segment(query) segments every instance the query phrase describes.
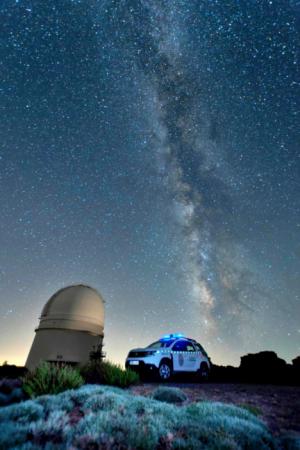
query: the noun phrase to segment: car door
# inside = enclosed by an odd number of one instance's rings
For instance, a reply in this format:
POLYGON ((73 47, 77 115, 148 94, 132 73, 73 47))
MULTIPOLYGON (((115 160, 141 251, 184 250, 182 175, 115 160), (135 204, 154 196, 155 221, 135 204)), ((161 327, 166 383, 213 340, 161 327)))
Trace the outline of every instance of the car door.
POLYGON ((175 342, 172 348, 173 363, 173 367, 174 371, 196 371, 196 353, 194 348, 191 342, 184 340, 179 340, 175 342))
POLYGON ((198 367, 197 366, 197 354, 196 350, 191 342, 189 342, 186 349, 186 366, 188 371, 196 371, 198 367))
POLYGON ((197 363, 198 369, 200 366, 202 361, 208 362, 207 361, 208 357, 205 351, 201 345, 197 342, 195 342, 194 345, 196 351, 197 359, 197 363))

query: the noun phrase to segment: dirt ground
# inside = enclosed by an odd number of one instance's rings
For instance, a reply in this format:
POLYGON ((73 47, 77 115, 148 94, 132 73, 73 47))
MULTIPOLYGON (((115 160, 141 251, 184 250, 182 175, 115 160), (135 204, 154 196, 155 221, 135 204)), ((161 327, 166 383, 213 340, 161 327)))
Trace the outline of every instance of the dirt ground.
MULTIPOLYGON (((254 406, 260 412, 259 417, 264 420, 274 434, 295 433, 300 436, 300 387, 268 385, 242 384, 218 383, 174 383, 165 383, 164 386, 176 387, 182 389, 187 396, 187 403, 204 400, 217 401, 239 405, 247 405, 254 406)), ((160 385, 159 383, 145 383, 131 388, 132 392, 137 395, 150 395, 152 391, 160 385)))

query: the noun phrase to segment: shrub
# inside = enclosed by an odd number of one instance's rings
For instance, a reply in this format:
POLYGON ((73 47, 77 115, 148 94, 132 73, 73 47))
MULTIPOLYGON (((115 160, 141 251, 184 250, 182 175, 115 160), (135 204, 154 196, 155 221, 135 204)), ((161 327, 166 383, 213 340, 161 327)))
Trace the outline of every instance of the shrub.
POLYGON ((124 388, 134 384, 138 383, 139 377, 137 373, 129 369, 124 369, 120 366, 107 361, 102 363, 103 367, 104 379, 105 384, 124 388))
POLYGON ((86 382, 91 383, 96 383, 120 387, 123 388, 129 387, 130 385, 135 384, 139 381, 139 377, 137 373, 129 369, 123 369, 120 365, 114 364, 108 361, 92 361, 82 368, 81 372, 86 382))
POLYGON ((172 403, 182 403, 187 400, 187 398, 183 391, 177 388, 162 387, 158 387, 157 389, 153 391, 152 396, 155 400, 158 400, 163 402, 172 403))
POLYGON ((73 391, 68 390, 63 393, 59 396, 55 395, 45 395, 41 396, 36 399, 36 403, 40 405, 44 408, 46 414, 47 414, 52 410, 58 410, 62 409, 67 412, 70 412, 75 407, 75 403, 69 393, 73 391))
POLYGON ((77 390, 70 390, 56 396, 45 396, 0 409, 1 432, 0 437, 0 448, 16 448, 26 450, 69 448, 81 449, 90 448, 124 449, 129 448, 150 449, 181 449, 192 450, 205 449, 209 450, 222 449, 240 450, 244 448, 248 450, 274 450, 277 446, 263 422, 244 409, 220 403, 203 402, 181 407, 147 398, 133 395, 128 391, 106 386, 86 385, 77 390), (73 402, 74 408, 70 410, 69 401, 73 402))
POLYGON ((1 407, 0 414, 0 422, 10 421, 14 421, 20 423, 27 423, 38 420, 44 417, 44 408, 36 402, 32 400, 28 400, 19 404, 16 404, 2 408, 1 407))
POLYGON ((86 383, 91 384, 102 384, 104 383, 104 379, 103 362, 99 361, 95 361, 91 360, 88 364, 85 365, 80 368, 80 372, 84 379, 86 383))
POLYGON ((212 402, 200 401, 202 402, 193 403, 187 406, 188 413, 197 415, 202 414, 207 414, 211 416, 216 415, 231 417, 242 420, 246 420, 252 422, 256 424, 260 424, 262 423, 257 417, 252 414, 247 410, 243 408, 238 407, 232 404, 227 404, 219 402, 212 402))
POLYGON ((0 380, 0 392, 4 394, 11 394, 12 391, 16 388, 20 388, 22 385, 22 383, 20 379, 15 379, 3 378, 5 379, 0 380))
POLYGON ((248 404, 244 403, 240 404, 238 406, 245 409, 256 416, 260 416, 262 413, 261 409, 253 405, 248 404))
POLYGON ((25 399, 25 394, 22 389, 22 384, 21 380, 17 379, 11 379, 5 378, 1 380, 0 381, 0 406, 3 406, 18 402, 25 399))
POLYGON ((3 406, 8 405, 10 402, 10 396, 6 394, 4 394, 0 392, 0 407, 3 406))
POLYGON ((281 448, 283 448, 286 450, 300 450, 300 438, 298 435, 290 434, 292 433, 288 433, 281 436, 280 439, 281 448))
POLYGON ((31 449, 30 444, 27 440, 28 424, 27 426, 21 425, 15 422, 2 422, 0 426, 0 449, 8 449, 13 448, 17 449, 26 448, 31 449))
POLYGON ((78 370, 66 365, 62 366, 55 364, 51 364, 43 361, 33 372, 27 374, 23 383, 23 389, 31 398, 34 397, 45 394, 56 394, 68 389, 72 389, 80 387, 84 382, 84 381, 78 370))

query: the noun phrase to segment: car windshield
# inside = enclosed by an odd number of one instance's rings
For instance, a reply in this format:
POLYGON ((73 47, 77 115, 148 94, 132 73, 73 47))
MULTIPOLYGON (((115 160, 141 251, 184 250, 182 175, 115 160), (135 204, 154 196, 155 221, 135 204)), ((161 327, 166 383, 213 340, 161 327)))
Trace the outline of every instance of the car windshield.
POLYGON ((156 349, 169 347, 174 341, 175 340, 160 340, 162 341, 157 341, 153 343, 146 347, 148 348, 152 348, 156 349))

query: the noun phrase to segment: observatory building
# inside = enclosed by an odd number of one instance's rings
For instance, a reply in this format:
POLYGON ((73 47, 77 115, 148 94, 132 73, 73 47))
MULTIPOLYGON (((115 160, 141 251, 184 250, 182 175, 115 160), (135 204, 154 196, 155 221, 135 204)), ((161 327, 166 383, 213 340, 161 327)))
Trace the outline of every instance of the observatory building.
POLYGON ((76 365, 88 362, 90 352, 96 349, 102 350, 104 323, 104 301, 100 294, 94 289, 88 286, 79 284, 61 289, 52 296, 45 305, 42 311, 38 328, 35 329, 36 334, 34 339, 26 362, 26 366, 29 370, 33 370, 41 361, 56 362, 62 362, 76 365))

